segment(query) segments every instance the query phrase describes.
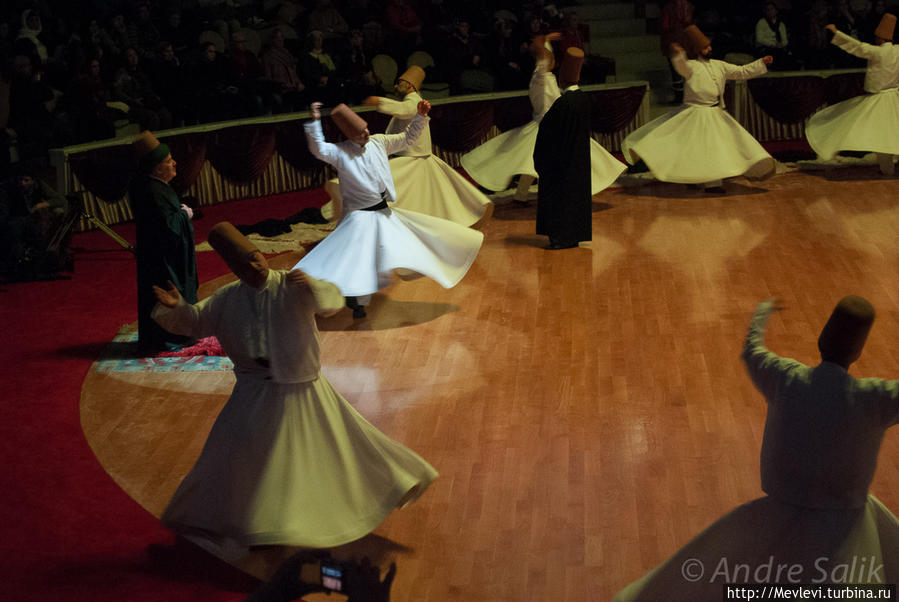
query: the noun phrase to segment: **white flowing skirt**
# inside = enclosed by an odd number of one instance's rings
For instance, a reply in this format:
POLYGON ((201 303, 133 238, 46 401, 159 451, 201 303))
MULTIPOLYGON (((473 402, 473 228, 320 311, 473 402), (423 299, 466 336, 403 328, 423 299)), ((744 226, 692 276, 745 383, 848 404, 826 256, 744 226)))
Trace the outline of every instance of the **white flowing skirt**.
POLYGON ((615 602, 639 601, 694 602, 722 600, 724 583, 754 584, 781 583, 895 583, 899 577, 899 523, 894 515, 874 497, 869 495, 866 507, 853 510, 822 510, 803 508, 778 502, 769 497, 760 498, 742 505, 722 517, 689 542, 672 557, 637 581, 627 586, 614 597, 615 602), (786 570, 795 567, 789 577, 786 570))
POLYGON ((875 94, 858 96, 820 110, 811 117, 806 127, 806 137, 811 147, 821 159, 829 160, 840 151, 857 151, 899 154, 899 89, 888 89, 875 94))
POLYGON ((626 137, 622 144, 622 150, 628 162, 635 165, 641 158, 656 178, 666 182, 697 184, 743 175, 752 179, 763 179, 775 174, 776 161, 733 117, 721 108, 692 105, 683 106, 644 125, 626 137))
POLYGON ((438 475, 434 468, 415 453, 380 432, 364 418, 321 376, 310 383, 286 384, 240 376, 230 398, 218 416, 196 464, 178 488, 161 518, 165 525, 228 561, 242 556, 252 545, 285 545, 311 547, 332 547, 358 539, 373 531, 393 509, 404 506, 419 496, 438 475))
POLYGON ((481 192, 462 175, 438 157, 431 155, 423 157, 396 156, 390 159, 389 163, 393 178, 396 192, 396 207, 448 220, 464 226, 471 226, 492 213, 493 203, 486 195, 481 192))
MULTIPOLYGON (((524 125, 502 133, 484 143, 462 156, 460 160, 462 166, 466 171, 480 186, 493 191, 502 191, 507 189, 515 175, 528 175, 534 178, 538 177, 532 160, 537 136, 538 122, 532 121, 524 125)), ((627 166, 613 156, 601 145, 591 138, 591 195, 597 194, 614 183, 627 166)))
MULTIPOLYGON (((470 226, 492 215, 494 203, 463 176, 441 159, 433 155, 418 157, 397 156, 390 159, 389 163, 395 188, 397 200, 394 206, 451 221, 464 226, 470 226)), ((339 187, 339 178, 333 178, 326 183, 325 189, 337 207, 342 207, 342 198, 339 187)))
POLYGON ((446 220, 392 206, 378 211, 355 210, 344 216, 335 230, 319 243, 294 266, 315 278, 327 280, 337 285, 345 296, 363 296, 372 294, 390 284, 392 271, 398 269, 429 277, 445 288, 452 288, 462 279, 476 258, 484 237, 483 233, 446 220))

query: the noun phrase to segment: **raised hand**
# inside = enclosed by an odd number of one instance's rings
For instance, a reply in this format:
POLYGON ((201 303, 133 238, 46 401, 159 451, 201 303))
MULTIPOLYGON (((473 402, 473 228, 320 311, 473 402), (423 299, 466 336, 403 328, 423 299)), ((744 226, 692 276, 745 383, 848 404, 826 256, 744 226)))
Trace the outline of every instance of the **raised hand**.
POLYGON ((764 64, 769 65, 773 63, 773 58, 771 55, 767 55, 761 58, 764 64))
POLYGON ((168 290, 164 289, 156 285, 153 285, 153 290, 159 303, 170 308, 174 308, 178 303, 181 297, 179 292, 170 279, 167 283, 168 285, 168 290))
POLYGON ((380 103, 381 98, 377 96, 369 96, 362 101, 362 104, 366 106, 376 106, 380 103))
POLYGON ((545 42, 553 42, 557 41, 562 38, 561 37, 561 33, 559 32, 551 32, 546 34, 544 38, 545 42))
POLYGON ((677 54, 683 53, 684 51, 683 47, 679 44, 677 43, 673 43, 670 45, 671 53, 672 55, 677 54))
POLYGON ((303 272, 299 270, 294 269, 289 272, 286 277, 288 284, 296 286, 303 286, 308 288, 309 284, 307 275, 303 272))
POLYGON ((425 100, 421 100, 417 106, 417 110, 418 114, 424 116, 428 115, 429 109, 430 111, 431 106, 429 102, 425 100))
POLYGON ((833 33, 837 33, 837 29, 835 25, 833 24, 829 24, 825 26, 826 27, 824 28, 833 33))
POLYGON ((321 117, 321 108, 324 104, 318 101, 311 103, 310 107, 311 115, 314 120, 319 120, 321 117))

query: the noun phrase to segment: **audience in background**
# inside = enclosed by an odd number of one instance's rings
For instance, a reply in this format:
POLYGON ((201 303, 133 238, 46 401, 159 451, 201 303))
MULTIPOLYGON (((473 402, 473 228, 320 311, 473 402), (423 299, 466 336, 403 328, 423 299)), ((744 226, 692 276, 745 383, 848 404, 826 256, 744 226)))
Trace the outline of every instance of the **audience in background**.
MULTIPOLYGON (((45 0, 30 6, 0 9, 0 61, 10 83, 8 124, 0 133, 0 155, 14 141, 20 155, 46 159, 47 148, 109 136, 122 121, 153 129, 305 109, 311 93, 330 104, 359 101, 380 89, 371 61, 378 54, 390 55, 402 72, 412 51, 426 51, 435 63, 428 70, 428 81, 449 82, 451 94, 525 89, 534 64, 527 47, 533 38, 552 29, 562 32, 561 50, 568 46, 589 47, 575 7, 565 3, 457 0, 318 0, 308 3, 241 0, 139 0, 134 4, 110 0, 85 3, 45 0), (222 38, 221 47, 199 43, 202 32, 214 32, 222 38), (251 43, 256 37, 264 43, 263 53, 251 43)), ((864 67, 863 62, 844 53, 835 52, 823 27, 829 23, 866 41, 891 1, 808 0, 760 3, 731 0, 695 0, 695 21, 709 34, 718 57, 730 52, 774 54, 776 68, 864 67)), ((602 83, 605 71, 602 58, 590 56, 584 68, 585 83, 602 83)), ((659 15, 659 34, 666 37, 666 9, 659 15)), ((668 5, 690 5, 677 0, 668 5)))

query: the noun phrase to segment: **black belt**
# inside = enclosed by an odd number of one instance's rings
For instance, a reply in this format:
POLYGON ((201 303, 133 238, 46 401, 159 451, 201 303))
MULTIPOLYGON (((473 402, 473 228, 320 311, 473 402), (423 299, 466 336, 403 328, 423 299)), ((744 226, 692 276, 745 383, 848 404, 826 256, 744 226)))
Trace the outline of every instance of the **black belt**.
POLYGON ((388 208, 387 194, 386 190, 381 193, 381 201, 374 205, 365 208, 359 209, 362 211, 376 211, 388 208))

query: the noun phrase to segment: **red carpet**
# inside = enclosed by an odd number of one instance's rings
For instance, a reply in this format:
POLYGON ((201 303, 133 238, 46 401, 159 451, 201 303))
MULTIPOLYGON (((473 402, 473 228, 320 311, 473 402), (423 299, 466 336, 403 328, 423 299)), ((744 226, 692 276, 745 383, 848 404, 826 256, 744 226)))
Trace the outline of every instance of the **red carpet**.
MULTIPOLYGON (((70 280, 0 285, 0 323, 4 343, 0 358, 3 367, 2 392, 4 418, 0 424, 0 451, 4 460, 0 478, 0 509, 4 521, 0 575, 0 599, 22 601, 154 601, 241 600, 255 586, 254 580, 199 553, 173 546, 174 537, 153 517, 118 488, 97 463, 82 434, 79 418, 79 401, 82 382, 93 361, 122 325, 136 320, 135 270, 132 256, 101 231, 75 234, 75 272, 70 280)), ((204 241, 210 227, 224 218, 241 225, 267 218, 284 218, 308 206, 320 206, 328 198, 319 190, 204 207, 205 216, 195 224, 197 242, 204 241)), ((200 282, 220 276, 228 270, 216 253, 199 253, 200 282)), ((114 230, 134 242, 133 223, 114 226, 114 230)))

